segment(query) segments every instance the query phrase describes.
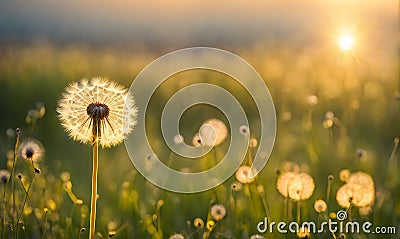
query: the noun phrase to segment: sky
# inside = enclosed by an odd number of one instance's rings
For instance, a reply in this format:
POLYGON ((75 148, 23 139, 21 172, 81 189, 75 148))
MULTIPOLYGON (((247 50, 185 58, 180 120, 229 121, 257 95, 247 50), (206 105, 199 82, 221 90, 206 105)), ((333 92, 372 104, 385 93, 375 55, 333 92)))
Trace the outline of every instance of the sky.
POLYGON ((358 0, 349 1, 335 0, 314 1, 308 0, 297 1, 291 0, 273 1, 257 0, 250 1, 236 0, 170 1, 161 0, 137 1, 128 0, 102 1, 88 0, 84 1, 72 0, 68 1, 40 0, 25 1, 21 0, 10 1, 0 0, 0 44, 23 44, 42 39, 58 44, 83 43, 91 45, 136 45, 140 44, 151 47, 158 47, 174 45, 183 46, 206 45, 240 45, 253 43, 258 41, 303 42, 319 40, 335 32, 338 28, 354 27, 361 31, 366 29, 370 32, 375 32, 377 37, 388 38, 398 32, 398 5, 397 1, 379 0, 362 1, 358 0))

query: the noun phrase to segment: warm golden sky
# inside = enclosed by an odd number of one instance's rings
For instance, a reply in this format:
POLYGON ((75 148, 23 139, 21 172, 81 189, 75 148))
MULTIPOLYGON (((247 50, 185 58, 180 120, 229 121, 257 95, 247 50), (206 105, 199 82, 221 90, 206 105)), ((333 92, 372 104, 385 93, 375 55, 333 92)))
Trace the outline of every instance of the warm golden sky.
POLYGON ((0 6, 0 42, 28 42, 38 38, 43 38, 60 43, 71 42, 102 43, 112 44, 119 43, 138 43, 152 45, 157 44, 174 45, 211 45, 223 43, 244 44, 262 39, 307 41, 335 31, 340 27, 356 27, 362 30, 367 29, 387 38, 393 34, 397 34, 398 24, 398 2, 391 0, 375 0, 363 1, 331 0, 317 1, 305 0, 301 1, 289 0, 277 1, 255 0, 251 1, 235 0, 225 0, 215 1, 211 0, 195 1, 182 0, 172 1, 160 0, 138 1, 127 0, 103 1, 87 0, 55 1, 51 0, 29 1, 15 0, 17 1, 1 1, 0 6))

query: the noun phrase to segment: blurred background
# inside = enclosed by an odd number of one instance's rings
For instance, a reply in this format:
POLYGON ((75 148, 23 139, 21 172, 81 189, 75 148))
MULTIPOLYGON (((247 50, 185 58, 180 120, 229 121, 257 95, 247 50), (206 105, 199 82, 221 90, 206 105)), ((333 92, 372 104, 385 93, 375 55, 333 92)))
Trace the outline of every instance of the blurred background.
MULTIPOLYGON (((66 85, 74 81, 95 76, 105 76, 129 88, 137 74, 148 64, 165 53, 186 47, 205 46, 221 48, 234 53, 245 59, 261 74, 268 86, 276 107, 278 123, 277 139, 273 153, 260 178, 270 196, 269 201, 280 197, 275 188, 276 178, 274 172, 285 160, 307 166, 317 185, 315 197, 324 195, 327 174, 338 175, 340 169, 362 170, 372 174, 377 188, 383 187, 394 138, 400 135, 399 76, 398 16, 399 4, 395 1, 343 1, 339 0, 313 1, 273 1, 257 0, 249 2, 241 1, 169 1, 155 0, 139 2, 123 0, 111 1, 18 1, 0 1, 0 131, 0 145, 2 152, 0 167, 7 167, 7 151, 13 148, 14 141, 6 135, 6 129, 22 128, 22 137, 34 137, 42 142, 46 150, 45 167, 57 179, 62 172, 69 172, 74 183, 74 193, 85 202, 89 202, 90 188, 91 148, 72 141, 62 129, 56 114, 57 102, 66 85), (44 102, 46 113, 33 129, 25 122, 28 110, 36 107, 36 102, 44 102), (341 124, 332 129, 323 125, 327 111, 332 111, 341 124), (364 149, 369 155, 360 169, 355 154, 357 149, 364 149), (311 107, 307 99, 309 95, 317 96, 319 102, 311 107)), ((121 225, 125 215, 119 204, 112 204, 118 200, 124 182, 135 182, 137 194, 157 200, 160 194, 154 186, 147 184, 136 174, 132 164, 126 154, 124 145, 102 150, 100 159, 99 192, 104 199, 99 201, 99 216, 106 221, 117 218, 121 225)), ((192 220, 200 210, 188 202, 180 215, 174 215, 173 209, 179 200, 193 201, 195 197, 203 200, 200 208, 207 210, 209 199, 206 194, 193 195, 166 194, 174 204, 166 206, 165 213, 172 223, 164 223, 165 235, 185 230, 187 220, 192 220)), ((148 114, 158 117, 165 102, 179 88, 197 82, 217 82, 214 78, 223 77, 192 72, 174 76, 154 96, 154 106, 148 114)), ((184 116, 180 122, 187 144, 204 120, 217 116, 226 121, 218 111, 200 107, 192 116, 184 116)), ((222 86, 235 92, 241 103, 246 106, 257 137, 258 116, 253 104, 231 79, 226 79, 222 86)), ((391 194, 391 202, 380 216, 385 223, 398 223, 400 219, 399 193, 391 194)), ((151 125, 156 150, 167 158, 169 153, 158 137, 159 122, 155 120, 151 125)), ((63 208, 68 211, 73 206, 64 201, 69 200, 65 193, 63 208)), ((333 199, 334 207, 339 208, 333 199)))

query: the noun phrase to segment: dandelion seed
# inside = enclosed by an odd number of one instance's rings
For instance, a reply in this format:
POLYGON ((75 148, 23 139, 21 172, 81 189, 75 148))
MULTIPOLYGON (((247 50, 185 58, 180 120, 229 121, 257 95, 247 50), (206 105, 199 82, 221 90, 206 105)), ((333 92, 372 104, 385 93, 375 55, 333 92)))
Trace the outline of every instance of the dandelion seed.
POLYGON ((218 119, 213 118, 208 120, 204 122, 203 123, 200 129, 199 134, 200 137, 202 142, 202 145, 207 146, 215 146, 219 145, 224 142, 228 134, 228 131, 226 126, 225 123, 218 119))
POLYGON ((317 200, 314 203, 314 210, 318 213, 326 212, 327 208, 327 205, 325 201, 321 199, 317 200))
POLYGON ((171 239, 184 239, 184 236, 183 235, 179 233, 176 233, 172 235, 168 238, 171 239))
POLYGON ((250 236, 250 238, 248 239, 266 239, 264 237, 258 234, 257 234, 250 236))
POLYGON ((133 97, 126 89, 119 85, 111 82, 104 78, 96 77, 90 80, 84 79, 82 81, 73 83, 65 89, 65 92, 59 102, 57 110, 60 119, 65 129, 73 139, 81 142, 93 144, 97 136, 99 137, 99 142, 102 147, 109 147, 114 146, 122 142, 127 135, 132 131, 136 123, 136 119, 137 111, 133 97), (125 129, 122 125, 126 125, 125 129))
POLYGON ((240 134, 244 135, 245 136, 249 136, 250 134, 250 130, 248 126, 247 125, 243 125, 239 127, 239 130, 240 134))
POLYGON ((314 181, 312 177, 306 173, 299 173, 301 174, 297 174, 290 180, 288 188, 288 194, 290 198, 297 201, 304 200, 310 198, 314 191, 315 186, 314 181))
POLYGON ((226 208, 221 204, 216 204, 211 207, 210 212, 211 217, 216 221, 220 221, 221 220, 225 217, 226 213, 226 208))
POLYGON ((204 221, 200 218, 195 218, 193 223, 196 228, 203 229, 204 227, 204 221))
POLYGON ((26 160, 36 162, 38 161, 44 157, 45 151, 43 145, 38 141, 32 138, 28 138, 23 140, 18 148, 18 152, 19 156, 20 156, 26 160))
POLYGON ((235 174, 236 180, 243 184, 245 184, 253 182, 255 179, 254 177, 252 178, 249 177, 250 172, 251 168, 248 166, 240 166, 236 172, 235 174))
POLYGON ((9 171, 4 169, 1 169, 0 172, 0 181, 5 185, 8 181, 10 179, 10 175, 11 175, 9 171))
POLYGON ((299 229, 298 233, 297 231, 297 236, 300 238, 309 238, 310 236, 310 232, 307 226, 301 226, 299 229))

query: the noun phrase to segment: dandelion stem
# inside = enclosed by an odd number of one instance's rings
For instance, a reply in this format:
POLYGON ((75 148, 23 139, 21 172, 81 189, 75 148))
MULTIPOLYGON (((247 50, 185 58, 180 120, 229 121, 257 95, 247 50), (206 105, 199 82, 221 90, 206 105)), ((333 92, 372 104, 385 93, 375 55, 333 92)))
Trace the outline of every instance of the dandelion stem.
POLYGON ((300 224, 301 218, 301 201, 297 201, 296 205, 297 203, 297 216, 296 214, 297 218, 297 223, 300 224))
POLYGON ((24 209, 25 206, 28 198, 29 196, 29 192, 33 182, 36 175, 36 172, 34 172, 34 173, 27 189, 26 192, 23 204, 19 215, 18 214, 17 222, 17 224, 20 220, 22 216, 24 209))
POLYGON ((47 230, 47 226, 48 216, 46 211, 45 218, 44 230, 41 238, 44 239, 45 237, 45 235, 47 230))
POLYGON ((14 238, 17 239, 17 232, 16 228, 17 222, 15 222, 16 213, 15 194, 15 172, 15 168, 18 157, 17 150, 19 145, 20 137, 20 129, 18 128, 17 127, 16 132, 17 136, 14 150, 14 157, 11 175, 12 191, 12 198, 13 206, 12 217, 12 221, 14 232, 14 238))
POLYGON ((6 184, 3 184, 3 227, 2 238, 5 239, 6 223, 6 206, 7 202, 6 197, 6 184))
POLYGON ((95 235, 95 231, 96 213, 97 192, 97 184, 98 164, 98 146, 99 140, 97 135, 95 139, 94 145, 93 148, 93 162, 92 181, 91 202, 90 223, 89 233, 89 237, 90 239, 94 239, 95 235))

